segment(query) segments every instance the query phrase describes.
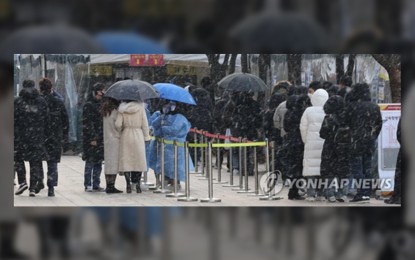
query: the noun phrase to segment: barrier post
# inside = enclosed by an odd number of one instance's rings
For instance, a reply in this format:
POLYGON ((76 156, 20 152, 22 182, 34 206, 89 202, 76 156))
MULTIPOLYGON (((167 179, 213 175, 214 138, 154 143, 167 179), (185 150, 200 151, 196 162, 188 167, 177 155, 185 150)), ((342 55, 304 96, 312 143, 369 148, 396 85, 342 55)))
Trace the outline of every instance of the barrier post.
POLYGON ((186 197, 184 198, 178 198, 178 201, 183 202, 191 202, 198 201, 198 199, 190 196, 190 184, 189 165, 189 153, 188 142, 185 142, 184 146, 185 152, 185 179, 186 177, 185 184, 185 193, 186 197))
POLYGON ((275 172, 275 141, 272 141, 271 144, 271 172, 275 172))
MULTIPOLYGON (((148 186, 148 188, 150 191, 154 191, 159 189, 159 186, 158 188, 157 184, 152 185, 154 186, 148 186)), ((158 156, 159 147, 157 139, 154 140, 155 144, 156 154, 158 156)), ((146 179, 147 177, 147 173, 145 177, 146 179)))
MULTIPOLYGON (((266 156, 266 173, 264 173, 269 175, 273 173, 270 172, 270 165, 269 158, 270 160, 269 149, 269 142, 267 138, 266 141, 266 150, 265 148, 266 156)), ((269 201, 283 199, 279 197, 274 197, 275 194, 272 194, 276 191, 275 190, 274 188, 273 191, 269 191, 269 193, 264 196, 260 197, 259 200, 265 200, 269 201)))
MULTIPOLYGON (((198 148, 196 147, 195 146, 193 151, 194 153, 194 165, 195 163, 194 168, 195 166, 194 172, 191 173, 193 174, 201 174, 201 172, 199 172, 198 161, 198 156, 197 158, 198 152, 198 148)), ((194 128, 194 134, 193 132, 194 138, 194 143, 198 143, 197 128, 194 128)))
POLYGON ((264 196, 261 194, 259 194, 259 177, 258 168, 257 153, 257 149, 258 148, 254 147, 254 173, 255 189, 254 194, 250 194, 249 196, 264 196))
POLYGON ((148 171, 144 171, 143 175, 143 179, 142 184, 150 188, 150 187, 154 187, 156 185, 150 182, 148 182, 148 171))
MULTIPOLYGON (((226 181, 222 181, 221 175, 222 167, 220 155, 221 155, 221 149, 219 146, 217 149, 216 160, 217 168, 218 166, 217 181, 213 183, 216 184, 224 184, 228 182, 226 181)), ((217 143, 220 144, 220 137, 219 139, 220 134, 217 134, 217 143)))
POLYGON ((235 184, 234 183, 233 166, 232 160, 233 158, 233 151, 232 147, 229 147, 229 159, 230 175, 230 179, 229 184, 225 185, 222 186, 225 187, 236 187, 239 185, 235 184))
POLYGON ((208 185, 208 198, 202 199, 199 201, 203 202, 214 203, 221 202, 221 199, 215 198, 213 196, 213 183, 212 164, 212 144, 209 140, 207 150, 208 159, 207 162, 207 170, 209 174, 208 185))
MULTIPOLYGON (((208 179, 205 173, 206 173, 205 170, 205 151, 203 146, 201 149, 201 162, 202 172, 201 170, 202 179, 208 179)), ((205 143, 205 138, 203 134, 201 136, 202 143, 205 143)))
MULTIPOLYGON (((244 190, 236 192, 239 193, 253 193, 253 191, 250 191, 249 184, 249 177, 247 163, 248 165, 248 152, 247 154, 248 147, 244 146, 243 148, 244 158, 244 169, 245 185, 244 190)), ((246 142, 246 139, 243 141, 246 142)))
POLYGON ((171 194, 167 194, 166 197, 175 198, 183 197, 186 195, 178 192, 178 180, 179 182, 178 173, 178 145, 177 140, 174 140, 174 144, 173 142, 174 148, 174 183, 173 188, 174 186, 174 192, 171 194))
POLYGON ((167 189, 165 189, 165 167, 164 163, 165 159, 165 147, 164 140, 162 137, 161 142, 161 189, 158 189, 154 191, 154 193, 158 193, 165 194, 171 193, 171 191, 167 189))
MULTIPOLYGON (((239 149, 239 179, 239 183, 238 188, 232 189, 232 190, 236 191, 240 191, 244 190, 243 187, 243 178, 242 157, 242 146, 240 146, 239 149)), ((239 137, 239 143, 242 143, 242 139, 243 138, 239 137)))

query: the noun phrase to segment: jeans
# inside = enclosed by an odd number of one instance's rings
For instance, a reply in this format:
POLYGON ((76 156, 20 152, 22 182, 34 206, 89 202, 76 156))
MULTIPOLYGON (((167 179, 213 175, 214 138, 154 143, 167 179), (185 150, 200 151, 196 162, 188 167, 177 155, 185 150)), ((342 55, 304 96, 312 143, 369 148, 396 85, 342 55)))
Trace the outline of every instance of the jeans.
POLYGON ((85 163, 84 178, 84 185, 85 189, 90 188, 96 189, 100 187, 100 177, 102 169, 102 163, 97 163, 87 162, 85 163))
POLYGON ((357 191, 357 196, 370 196, 371 194, 371 184, 369 185, 365 185, 364 180, 369 180, 371 183, 372 177, 372 153, 367 152, 357 156, 353 156, 351 159, 351 172, 353 177, 359 185, 363 185, 364 186, 356 187, 357 191))
POLYGON ((47 161, 47 165, 48 169, 47 174, 47 185, 48 187, 52 187, 57 186, 58 180, 58 173, 57 162, 51 161, 47 161))
MULTIPOLYGON (((240 173, 243 174, 244 167, 244 163, 243 162, 244 158, 243 149, 242 150, 242 164, 241 162, 242 169, 239 169, 239 148, 233 148, 232 151, 232 168, 235 169, 239 170, 240 173)), ((247 148, 247 159, 246 157, 247 163, 247 171, 248 175, 253 175, 254 168, 253 161, 254 157, 253 150, 252 148, 247 148)))

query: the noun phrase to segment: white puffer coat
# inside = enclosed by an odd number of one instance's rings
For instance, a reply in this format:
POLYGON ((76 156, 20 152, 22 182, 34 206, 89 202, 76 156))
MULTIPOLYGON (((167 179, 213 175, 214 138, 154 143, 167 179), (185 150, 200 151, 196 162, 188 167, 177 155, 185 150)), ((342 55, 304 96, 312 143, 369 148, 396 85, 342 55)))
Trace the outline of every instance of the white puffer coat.
POLYGON ((320 169, 321 157, 324 141, 319 135, 320 129, 325 116, 325 111, 324 113, 323 107, 329 97, 328 92, 322 89, 319 89, 312 95, 311 100, 312 106, 306 109, 301 119, 300 128, 302 139, 305 145, 304 149, 303 170, 303 176, 307 177, 310 176, 320 176, 320 169))

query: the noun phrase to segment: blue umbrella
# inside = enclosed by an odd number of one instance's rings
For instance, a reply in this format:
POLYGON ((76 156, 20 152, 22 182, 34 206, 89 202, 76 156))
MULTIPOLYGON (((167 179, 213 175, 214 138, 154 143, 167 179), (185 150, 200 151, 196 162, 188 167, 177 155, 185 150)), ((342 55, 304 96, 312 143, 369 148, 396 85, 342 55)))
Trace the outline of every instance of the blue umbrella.
POLYGON ((192 105, 196 105, 196 103, 194 99, 190 93, 181 87, 174 84, 168 83, 158 83, 154 85, 154 86, 159 93, 160 94, 160 98, 169 100, 176 101, 192 105))

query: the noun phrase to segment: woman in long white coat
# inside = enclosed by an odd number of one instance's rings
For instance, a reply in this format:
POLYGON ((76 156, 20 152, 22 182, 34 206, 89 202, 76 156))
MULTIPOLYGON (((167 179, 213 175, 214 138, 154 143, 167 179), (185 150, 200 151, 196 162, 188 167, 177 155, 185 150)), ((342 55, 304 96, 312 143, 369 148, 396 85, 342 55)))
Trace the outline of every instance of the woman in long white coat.
POLYGON ((130 101, 121 103, 118 109, 119 114, 118 115, 115 124, 116 128, 121 132, 119 152, 119 171, 124 173, 127 184, 127 193, 131 193, 131 183, 135 185, 137 193, 141 193, 140 182, 142 172, 147 170, 146 154, 145 147, 145 142, 150 141, 149 129, 144 104, 144 102, 130 101))
POLYGON ((117 109, 119 105, 119 101, 111 98, 106 98, 102 106, 101 113, 103 117, 103 123, 104 145, 104 157, 105 163, 104 170, 106 182, 106 194, 121 193, 121 191, 115 188, 115 183, 116 177, 119 171, 118 169, 119 153, 120 132, 116 129, 115 124, 118 114, 117 109))
MULTIPOLYGON (((321 154, 323 149, 324 141, 319 134, 325 114, 323 107, 329 97, 328 93, 323 89, 317 89, 311 97, 312 106, 306 109, 301 119, 300 128, 302 140, 305 145, 304 149, 303 168, 303 176, 309 178, 310 181, 317 181, 320 175, 321 154)), ((317 195, 316 190, 313 185, 309 185, 307 193, 308 196, 307 200, 314 201, 317 195)))

